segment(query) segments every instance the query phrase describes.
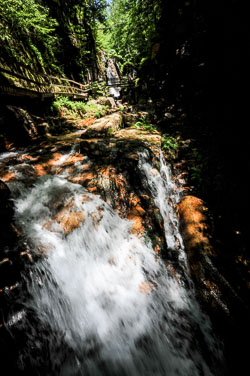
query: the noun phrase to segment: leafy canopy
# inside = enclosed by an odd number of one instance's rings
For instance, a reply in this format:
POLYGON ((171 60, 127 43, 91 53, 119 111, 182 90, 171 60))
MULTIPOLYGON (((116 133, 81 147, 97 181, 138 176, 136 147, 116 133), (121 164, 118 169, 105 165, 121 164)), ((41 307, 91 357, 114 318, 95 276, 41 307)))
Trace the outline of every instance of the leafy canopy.
POLYGON ((157 31, 157 24, 159 21, 161 14, 161 0, 112 0, 109 11, 107 15, 107 20, 106 27, 100 28, 99 36, 99 45, 110 55, 116 58, 120 64, 122 73, 126 74, 138 69, 146 61, 151 58, 152 40, 158 36, 157 31))

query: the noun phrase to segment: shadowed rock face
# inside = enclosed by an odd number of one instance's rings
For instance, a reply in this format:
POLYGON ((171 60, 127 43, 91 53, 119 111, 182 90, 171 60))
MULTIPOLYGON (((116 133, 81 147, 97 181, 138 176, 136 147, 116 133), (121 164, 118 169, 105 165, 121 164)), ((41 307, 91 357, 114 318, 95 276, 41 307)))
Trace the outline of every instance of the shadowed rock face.
MULTIPOLYGON (((195 284, 197 295, 201 301, 209 311, 212 319, 225 340, 225 353, 229 360, 230 365, 232 355, 240 360, 240 369, 244 368, 245 358, 245 351, 241 336, 245 336, 248 331, 249 310, 243 292, 234 288, 235 283, 233 274, 227 280, 220 271, 226 265, 221 265, 220 255, 218 250, 213 245, 211 237, 211 229, 209 229, 208 210, 203 201, 197 197, 191 196, 185 196, 178 206, 180 221, 180 229, 183 237, 192 279, 195 284), (241 330, 245 331, 244 335, 241 330), (235 346, 236 342, 239 345, 235 346)), ((244 283, 244 277, 242 274, 242 280, 244 283)))
POLYGON ((214 254, 209 240, 207 219, 206 215, 207 209, 204 202, 200 199, 194 196, 186 196, 179 205, 179 212, 181 220, 181 226, 183 238, 185 243, 186 249, 189 259, 193 261, 190 264, 191 269, 196 266, 193 263, 199 260, 200 252, 202 252, 208 255, 214 254))
MULTIPOLYGON (((194 196, 185 196, 178 206, 178 208, 180 219, 180 229, 183 237, 189 265, 192 277, 196 284, 199 293, 202 299, 210 299, 214 295, 219 299, 221 295, 220 289, 213 280, 212 275, 207 273, 210 268, 209 262, 211 262, 210 257, 215 257, 215 253, 210 242, 210 236, 208 230, 207 209, 204 202, 200 199, 194 196)), ((218 304, 215 299, 214 304, 218 304)))
MULTIPOLYGON (((14 212, 12 202, 10 201, 11 195, 11 193, 8 187, 4 182, 0 180, 0 227, 1 225, 0 232, 0 246, 3 247, 8 244, 13 244, 17 239, 17 233, 18 233, 14 225, 13 224, 13 218, 14 212)), ((2 251, 1 249, 0 252, 2 251)))
MULTIPOLYGON (((180 219, 180 228, 183 238, 188 259, 190 270, 193 278, 197 285, 199 293, 204 297, 210 296, 210 300, 213 294, 217 295, 218 299, 221 295, 220 289, 213 280, 213 274, 211 274, 212 260, 216 259, 216 254, 211 244, 211 238, 208 227, 207 208, 202 200, 194 196, 187 196, 179 203, 178 208, 180 219), (212 292, 211 296, 207 294, 212 292)), ((226 310, 227 310, 226 306, 221 305, 226 310)))
POLYGON ((10 200, 11 193, 8 187, 4 182, 0 180, 0 193, 1 191, 0 200, 0 204, 1 214, 7 219, 11 218, 13 214, 13 210, 12 208, 9 200, 10 200))

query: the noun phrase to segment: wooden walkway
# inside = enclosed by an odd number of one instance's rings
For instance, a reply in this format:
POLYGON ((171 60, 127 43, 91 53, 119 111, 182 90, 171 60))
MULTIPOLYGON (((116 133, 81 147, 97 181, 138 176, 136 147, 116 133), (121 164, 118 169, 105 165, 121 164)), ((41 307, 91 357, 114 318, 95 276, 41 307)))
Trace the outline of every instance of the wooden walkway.
MULTIPOLYGON (((91 91, 95 90, 94 86, 102 82, 94 82, 90 84, 82 84, 69 79, 37 73, 32 73, 32 78, 28 78, 18 73, 15 73, 5 68, 0 66, 0 73, 8 84, 0 84, 0 94, 8 96, 36 98, 43 100, 50 97, 52 98, 58 96, 57 95, 70 97, 74 99, 79 99, 86 100, 91 92, 91 91)), ((103 87, 125 87, 132 86, 134 82, 126 79, 121 80, 115 80, 115 82, 109 83, 104 83, 103 87)))
POLYGON ((2 94, 20 97, 40 98, 42 100, 47 97, 54 97, 60 95, 83 99, 87 98, 90 90, 90 85, 84 85, 69 79, 54 76, 50 76, 42 74, 41 73, 37 74, 33 73, 33 77, 35 77, 35 79, 28 78, 18 73, 13 72, 0 66, 0 73, 8 84, 0 84, 0 93, 2 94))

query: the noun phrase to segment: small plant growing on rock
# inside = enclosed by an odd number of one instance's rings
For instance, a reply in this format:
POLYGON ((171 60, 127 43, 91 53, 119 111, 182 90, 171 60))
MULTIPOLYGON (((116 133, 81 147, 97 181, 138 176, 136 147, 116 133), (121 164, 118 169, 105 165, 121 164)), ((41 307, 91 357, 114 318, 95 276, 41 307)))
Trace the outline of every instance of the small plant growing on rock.
POLYGON ((178 147, 178 140, 174 137, 167 134, 164 134, 162 137, 162 150, 166 150, 170 155, 173 158, 175 158, 177 153, 178 147))
POLYGON ((143 128, 145 130, 149 132, 153 132, 155 131, 155 127, 151 124, 148 124, 144 122, 140 121, 136 122, 133 126, 135 128, 139 129, 143 128))
POLYGON ((112 128, 108 128, 107 133, 106 132, 107 136, 112 136, 114 134, 114 130, 112 128))

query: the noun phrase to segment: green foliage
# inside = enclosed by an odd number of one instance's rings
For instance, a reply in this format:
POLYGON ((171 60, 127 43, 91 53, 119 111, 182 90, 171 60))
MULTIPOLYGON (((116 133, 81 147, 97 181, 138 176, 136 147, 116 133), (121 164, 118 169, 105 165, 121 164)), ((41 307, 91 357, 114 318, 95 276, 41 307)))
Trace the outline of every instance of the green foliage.
POLYGON ((140 78, 136 78, 135 83, 135 87, 138 87, 140 82, 140 78))
POLYGON ((13 65, 18 66, 20 63, 22 66, 44 71, 46 67, 51 63, 55 63, 56 61, 54 54, 56 43, 56 38, 53 34, 57 23, 53 18, 49 17, 49 9, 38 1, 30 0, 0 0, 0 12, 1 16, 0 27, 0 40, 3 47, 1 58, 3 64, 13 65))
POLYGON ((94 98, 98 96, 106 96, 107 94, 107 89, 105 85, 105 82, 92 82, 90 86, 91 91, 94 98))
POLYGON ((81 101, 73 101, 71 100, 67 97, 62 96, 58 96, 56 100, 54 101, 52 105, 52 109, 61 110, 63 109, 67 111, 72 114, 76 113, 80 113, 81 115, 85 114, 86 117, 91 117, 93 116, 97 118, 100 118, 105 115, 105 114, 108 107, 109 106, 99 105, 91 101, 85 103, 81 101))
POLYGON ((170 155, 171 157, 175 158, 177 153, 178 147, 178 140, 174 137, 167 134, 164 134, 162 137, 162 150, 166 150, 170 155))
POLYGON ((96 32, 96 42, 97 48, 101 51, 105 51, 107 55, 108 58, 113 56, 115 53, 115 52, 111 47, 111 33, 107 31, 109 26, 105 26, 107 25, 100 23, 97 25, 96 32))
POLYGON ((87 112, 86 107, 87 107, 86 104, 81 101, 73 101, 68 98, 69 97, 58 96, 58 98, 53 102, 52 106, 53 108, 58 110, 59 109, 65 108, 68 110, 72 112, 76 112, 81 111, 82 113, 86 113, 87 112))
POLYGON ((102 45, 106 51, 114 57, 120 63, 122 74, 128 74, 140 68, 145 62, 151 58, 151 51, 152 39, 157 36, 157 31, 156 26, 161 14, 160 1, 158 0, 113 0, 111 5, 107 23, 108 28, 106 32, 110 35, 101 38, 101 33, 99 38, 102 39, 102 45), (108 41, 109 46, 105 49, 108 41))
POLYGON ((98 118, 103 116, 107 108, 107 106, 101 105, 99 105, 91 101, 87 103, 86 102, 85 108, 87 113, 91 113, 93 114, 98 118))
POLYGON ((153 125, 149 124, 145 125, 143 127, 146 131, 151 132, 151 133, 155 131, 155 129, 153 125))
POLYGON ((0 35, 1 51, 0 62, 3 66, 15 71, 26 74, 31 71, 64 75, 79 81, 80 80, 84 81, 91 78, 96 80, 98 71, 96 53, 96 28, 98 22, 104 22, 104 12, 106 4, 106 0, 0 0, 0 35))
POLYGON ((198 187, 200 187, 202 183, 206 180, 205 177, 205 172, 207 169, 208 162, 208 158, 203 156, 200 152, 196 151, 198 150, 192 149, 188 155, 190 159, 190 165, 192 162, 192 166, 190 168, 190 178, 193 184, 194 184, 198 187))
POLYGON ((107 132, 107 136, 112 136, 114 133, 114 129, 110 128, 108 128, 107 132))
POLYGON ((143 128, 143 130, 147 131, 151 133, 152 133, 156 130, 154 126, 152 124, 148 124, 145 116, 141 116, 140 120, 135 123, 132 127, 139 129, 143 128))
POLYGON ((106 4, 106 0, 57 0, 52 2, 51 0, 42 0, 50 7, 51 13, 57 20, 59 25, 57 29, 57 32, 60 39, 60 48, 58 51, 58 57, 64 64, 64 70, 67 76, 74 77, 75 80, 80 80, 85 81, 90 79, 96 81, 98 72, 96 46, 96 33, 97 23, 104 22, 104 13, 106 4))
POLYGON ((202 177, 202 170, 201 166, 196 166, 198 167, 191 167, 191 173, 190 177, 192 182, 196 184, 199 187, 203 180, 202 177))
POLYGON ((133 124, 133 127, 139 129, 143 126, 143 123, 141 122, 135 122, 137 123, 133 124))

